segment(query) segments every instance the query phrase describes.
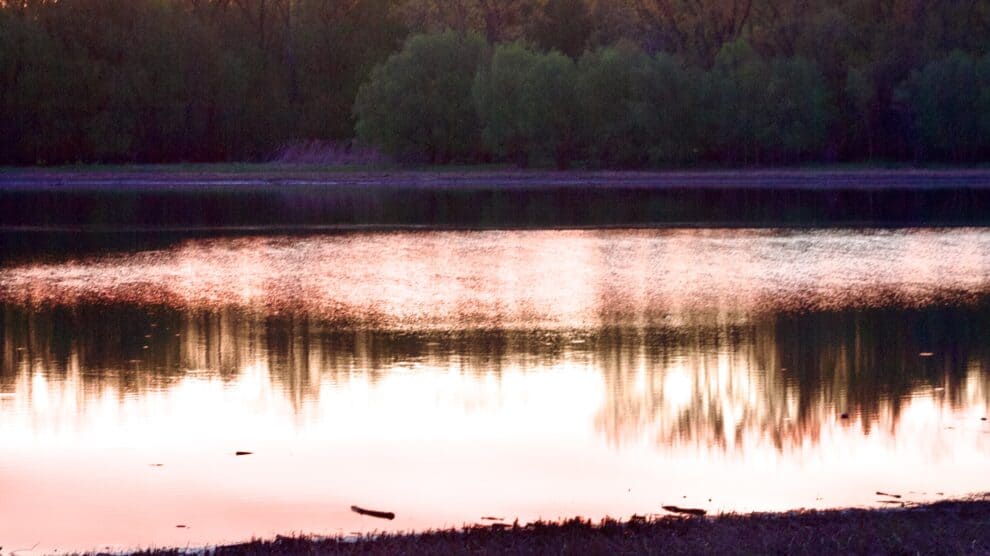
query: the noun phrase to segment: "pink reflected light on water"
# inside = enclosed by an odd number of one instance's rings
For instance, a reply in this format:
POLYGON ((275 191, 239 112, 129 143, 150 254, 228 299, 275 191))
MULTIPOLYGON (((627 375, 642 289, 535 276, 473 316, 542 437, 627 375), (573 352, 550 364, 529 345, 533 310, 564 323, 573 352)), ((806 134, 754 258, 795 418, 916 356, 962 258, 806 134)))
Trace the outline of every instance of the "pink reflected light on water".
POLYGON ((615 320, 643 319, 649 321, 694 311, 713 311, 736 315, 785 310, 817 310, 861 306, 922 306, 936 302, 966 300, 990 290, 990 231, 973 229, 896 231, 858 230, 803 231, 695 230, 369 233, 328 236, 190 240, 170 249, 101 257, 54 264, 28 264, 0 270, 0 300, 22 304, 69 304, 92 301, 168 304, 185 308, 246 307, 269 312, 304 312, 338 324, 394 329, 489 327, 541 329, 594 327, 615 320))
MULTIPOLYGON (((948 408, 935 392, 918 392, 900 408, 896 419, 886 403, 881 413, 844 422, 825 406, 781 448, 759 419, 741 419, 742 439, 728 447, 708 444, 705 438, 657 445, 653 434, 663 421, 615 446, 603 441, 599 428, 605 405, 601 374, 590 368, 565 363, 556 368, 506 370, 498 379, 449 368, 393 369, 373 383, 363 379, 321 382, 319 396, 297 409, 275 387, 263 364, 245 368, 232 383, 209 377, 188 377, 166 389, 126 394, 109 387, 88 389, 80 378, 52 382, 39 373, 26 375, 0 407, 1 454, 0 532, 10 545, 74 548, 201 545, 295 532, 329 534, 458 526, 492 515, 525 521, 579 515, 625 517, 659 511, 662 503, 690 504, 714 511, 778 510, 876 504, 875 490, 900 493, 913 502, 939 499, 938 492, 961 496, 986 483, 986 465, 990 458, 990 430, 977 417, 989 406, 984 381, 974 374, 966 405, 948 408), (347 509, 354 503, 398 513, 394 523, 358 516, 347 509), (251 450, 255 455, 235 457, 236 450, 251 450)), ((760 408, 760 401, 741 395, 722 402, 737 405, 738 415, 760 408)), ((691 390, 674 396, 693 398, 706 394, 691 390)))
POLYGON ((0 535, 5 551, 38 545, 36 551, 210 545, 297 532, 330 535, 382 530, 411 531, 476 523, 485 515, 528 521, 576 516, 621 518, 659 512, 663 503, 699 507, 715 512, 882 505, 875 491, 899 493, 912 503, 989 490, 990 428, 990 356, 978 337, 921 358, 931 347, 910 335, 936 321, 952 335, 983 324, 979 304, 990 291, 990 231, 965 229, 905 231, 647 231, 423 233, 191 240, 169 249, 0 268, 0 535), (398 517, 389 522, 353 514, 350 505, 393 511, 398 517))

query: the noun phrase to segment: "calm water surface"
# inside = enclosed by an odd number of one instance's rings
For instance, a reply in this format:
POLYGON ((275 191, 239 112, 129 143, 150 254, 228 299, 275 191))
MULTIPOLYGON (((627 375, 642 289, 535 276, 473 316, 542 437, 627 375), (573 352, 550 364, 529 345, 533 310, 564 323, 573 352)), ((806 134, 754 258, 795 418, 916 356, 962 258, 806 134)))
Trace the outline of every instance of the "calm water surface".
POLYGON ((431 232, 183 240, 156 250, 17 258, 0 265, 0 544, 4 553, 37 545, 36 551, 160 545, 193 546, 298 532, 328 534, 457 526, 497 518, 624 517, 661 512, 664 503, 719 512, 851 506, 934 500, 990 489, 990 229, 951 230, 431 232), (353 504, 398 513, 392 522, 354 515, 353 504))

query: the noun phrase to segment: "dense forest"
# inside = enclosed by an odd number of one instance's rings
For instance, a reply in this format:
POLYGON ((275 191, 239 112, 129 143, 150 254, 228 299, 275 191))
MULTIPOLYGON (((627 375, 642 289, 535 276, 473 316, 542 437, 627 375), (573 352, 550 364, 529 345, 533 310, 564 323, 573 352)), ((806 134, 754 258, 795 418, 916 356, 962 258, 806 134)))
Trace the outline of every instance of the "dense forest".
POLYGON ((990 160, 990 0, 0 0, 0 164, 268 160, 284 146, 310 140, 373 146, 403 163, 508 162, 523 166, 654 167, 706 164, 758 165, 851 161, 969 162, 990 160))

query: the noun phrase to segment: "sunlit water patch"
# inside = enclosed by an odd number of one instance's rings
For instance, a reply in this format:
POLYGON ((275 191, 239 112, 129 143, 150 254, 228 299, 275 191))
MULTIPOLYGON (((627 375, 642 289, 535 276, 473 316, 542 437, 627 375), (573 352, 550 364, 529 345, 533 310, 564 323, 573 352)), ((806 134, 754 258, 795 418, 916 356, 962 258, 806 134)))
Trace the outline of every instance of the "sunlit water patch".
POLYGON ((296 532, 327 534, 456 526, 495 516, 507 519, 649 515, 668 503, 718 512, 911 503, 989 490, 990 438, 990 232, 981 230, 839 231, 650 231, 423 233, 191 240, 160 250, 0 267, 0 533, 5 550, 38 546, 38 550, 209 544, 296 532), (396 512, 394 522, 356 515, 351 504, 396 512))
POLYGON ((917 306, 970 300, 990 290, 990 231, 961 230, 860 231, 854 230, 805 231, 709 230, 673 231, 572 231, 357 234, 305 237, 261 237, 189 241, 168 249, 43 264, 22 264, 0 271, 0 298, 14 303, 67 305, 82 302, 122 302, 169 305, 188 308, 246 307, 263 311, 306 314, 342 325, 393 329, 534 328, 581 328, 612 324, 648 324, 713 311, 733 319, 764 312, 886 306, 917 306))

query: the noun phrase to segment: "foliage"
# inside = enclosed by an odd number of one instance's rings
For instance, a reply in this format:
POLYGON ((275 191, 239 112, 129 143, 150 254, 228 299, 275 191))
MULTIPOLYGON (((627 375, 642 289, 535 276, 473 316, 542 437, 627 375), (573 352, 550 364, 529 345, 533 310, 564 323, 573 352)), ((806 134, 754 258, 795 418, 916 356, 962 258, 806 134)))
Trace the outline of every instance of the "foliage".
POLYGON ((532 100, 534 71, 539 55, 520 43, 512 43, 496 47, 489 63, 483 64, 477 73, 473 87, 473 97, 482 128, 484 141, 488 148, 500 158, 511 160, 520 166, 528 166, 530 154, 535 148, 536 134, 534 121, 536 117, 535 104, 532 100))
POLYGON ((768 164, 807 160, 977 161, 986 159, 986 57, 990 52, 990 0, 56 0, 0 0, 0 164, 265 160, 288 143, 313 140, 347 142, 357 134, 408 160, 510 160, 520 164, 570 163, 624 167, 702 163, 768 164), (422 34, 441 36, 449 29, 469 38, 467 52, 420 51, 423 69, 383 64, 390 56, 403 57, 422 34), (414 142, 408 127, 392 138, 416 116, 441 118, 414 142), (404 78, 413 94, 387 93, 382 82, 404 78), (431 85, 414 79, 438 79, 446 91, 424 94, 431 85), (441 64, 459 68, 449 79, 430 70, 441 64), (381 115, 400 106, 399 120, 389 123, 381 115))
POLYGON ((355 106, 356 128, 359 137, 402 159, 434 163, 444 163, 464 159, 474 151, 478 143, 479 126, 472 99, 472 85, 485 48, 485 41, 478 35, 449 31, 439 34, 413 36, 403 49, 372 71, 369 81, 359 89, 355 106))
POLYGON ((909 103, 917 136, 918 146, 930 155, 955 160, 978 160, 990 154, 990 54, 978 59, 957 50, 945 58, 931 62, 913 74, 901 92, 902 98, 909 103))
POLYGON ((498 156, 525 167, 533 159, 545 165, 550 160, 560 168, 566 168, 576 155, 579 144, 579 131, 576 119, 578 108, 574 93, 577 77, 576 67, 572 60, 558 52, 542 53, 530 50, 518 42, 497 47, 490 62, 478 70, 473 92, 487 147, 498 156))
POLYGON ((607 166, 642 166, 647 163, 657 115, 657 106, 652 102, 651 77, 654 70, 650 57, 640 50, 626 46, 606 48, 587 53, 580 59, 580 73, 576 94, 581 101, 584 142, 596 163, 607 166))
POLYGON ((547 0, 543 8, 532 23, 529 35, 542 49, 549 51, 556 50, 572 58, 577 58, 584 52, 590 41, 594 26, 588 4, 585 0, 547 0))
POLYGON ((714 145, 725 159, 746 163, 797 159, 816 152, 824 146, 831 109, 823 75, 813 64, 801 58, 762 59, 745 41, 736 41, 725 46, 717 57, 709 78, 717 109, 711 110, 714 145))
POLYGON ((391 14, 390 0, 66 0, 36 2, 0 3, 0 95, 0 163, 137 162, 257 160, 268 156, 288 140, 312 138, 348 138, 354 133, 351 111, 356 92, 371 66, 385 58, 402 40, 403 31, 391 14))

